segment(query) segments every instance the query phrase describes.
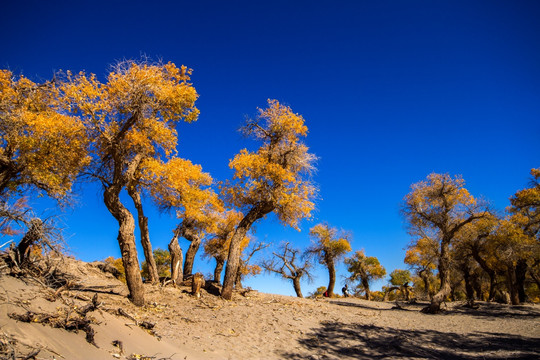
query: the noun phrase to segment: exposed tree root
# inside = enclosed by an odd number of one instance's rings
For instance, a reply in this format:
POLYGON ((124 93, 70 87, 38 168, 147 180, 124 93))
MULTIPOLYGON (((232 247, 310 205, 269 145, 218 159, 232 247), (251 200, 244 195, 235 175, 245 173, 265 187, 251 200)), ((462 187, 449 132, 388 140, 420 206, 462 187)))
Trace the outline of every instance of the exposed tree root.
POLYGON ((73 313, 70 309, 65 309, 57 314, 38 313, 30 311, 22 314, 12 313, 8 314, 9 317, 15 320, 28 323, 35 323, 46 324, 54 328, 60 328, 77 333, 80 329, 86 333, 86 341, 91 344, 97 347, 94 339, 95 333, 93 329, 90 325, 92 321, 86 317, 88 313, 97 309, 99 305, 97 294, 92 299, 91 303, 80 308, 75 308, 73 313))

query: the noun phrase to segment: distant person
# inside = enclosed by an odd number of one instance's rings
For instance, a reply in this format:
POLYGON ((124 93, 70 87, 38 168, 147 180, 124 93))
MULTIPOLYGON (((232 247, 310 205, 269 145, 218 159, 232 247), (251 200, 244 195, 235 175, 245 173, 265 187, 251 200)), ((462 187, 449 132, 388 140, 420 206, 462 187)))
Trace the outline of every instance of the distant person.
POLYGON ((342 294, 343 292, 344 297, 349 297, 348 289, 348 285, 346 283, 345 285, 342 289, 342 294))
POLYGON ((329 297, 328 291, 325 291, 323 294, 324 297, 329 297))

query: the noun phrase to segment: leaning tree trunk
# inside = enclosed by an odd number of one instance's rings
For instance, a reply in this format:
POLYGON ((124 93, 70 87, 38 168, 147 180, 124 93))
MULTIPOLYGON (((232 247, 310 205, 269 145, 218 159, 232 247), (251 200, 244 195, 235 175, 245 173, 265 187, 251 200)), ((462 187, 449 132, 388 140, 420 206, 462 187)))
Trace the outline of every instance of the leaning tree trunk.
POLYGON ((180 230, 179 228, 175 229, 173 237, 168 246, 171 258, 171 280, 174 285, 181 283, 183 280, 182 264, 183 256, 181 248, 178 241, 180 230))
POLYGON ((18 266, 23 266, 28 258, 28 254, 30 251, 30 247, 38 242, 43 236, 43 224, 42 220, 38 218, 33 218, 30 223, 30 227, 18 245, 16 249, 16 254, 17 258, 18 266))
POLYGON ((484 271, 488 274, 490 281, 489 290, 488 301, 490 301, 494 298, 495 294, 496 276, 496 274, 494 270, 490 268, 486 260, 481 257, 478 248, 474 248, 472 249, 472 253, 473 257, 484 271))
POLYGON ((450 265, 449 240, 443 239, 441 243, 441 251, 439 261, 439 275, 441 283, 439 290, 433 297, 429 306, 422 309, 422 312, 431 314, 440 313, 440 308, 442 303, 451 292, 450 269, 450 265))
POLYGON ((253 224, 256 221, 272 211, 273 211, 274 207, 271 203, 263 203, 255 206, 248 212, 240 222, 235 231, 231 240, 223 285, 221 294, 222 298, 229 300, 232 298, 232 294, 240 262, 241 250, 240 245, 246 234, 253 224))
POLYGON ((295 277, 291 280, 293 281, 293 286, 296 294, 298 298, 303 298, 303 295, 301 291, 300 278, 301 277, 295 277))
POLYGON ((329 278, 329 284, 327 288, 328 296, 329 297, 333 297, 333 291, 335 286, 336 278, 336 274, 335 265, 333 260, 331 257, 327 257, 326 262, 327 268, 328 266, 329 278))
POLYGON ((225 259, 221 257, 215 257, 216 261, 216 266, 214 270, 214 281, 220 284, 221 284, 221 280, 222 272, 224 267, 225 261, 225 259))
POLYGON ((128 193, 132 199, 136 208, 138 216, 138 221, 140 232, 140 239, 143 249, 146 262, 148 268, 149 278, 148 280, 153 284, 157 284, 159 281, 159 277, 157 268, 155 260, 153 254, 152 247, 149 236, 148 219, 144 214, 140 193, 138 189, 134 186, 128 186, 128 193))
POLYGON ((390 295, 392 291, 397 290, 401 290, 400 287, 396 286, 394 286, 386 289, 383 298, 383 302, 385 302, 389 300, 389 295, 390 295))
POLYGON ((369 301, 371 300, 371 295, 369 285, 369 281, 367 279, 363 279, 362 282, 363 288, 364 286, 365 294, 365 299, 369 301))
POLYGON ((144 290, 140 270, 137 253, 134 233, 135 225, 134 219, 131 213, 121 202, 119 196, 121 187, 116 185, 111 185, 104 191, 104 200, 107 207, 110 212, 115 218, 119 224, 118 241, 121 250, 122 260, 126 275, 126 281, 130 294, 130 298, 133 303, 138 306, 144 305, 144 290))
POLYGON ((191 227, 187 226, 188 227, 184 227, 182 234, 184 238, 190 241, 190 245, 187 251, 185 256, 183 273, 184 279, 192 274, 193 266, 195 257, 201 244, 201 240, 197 233, 191 227))

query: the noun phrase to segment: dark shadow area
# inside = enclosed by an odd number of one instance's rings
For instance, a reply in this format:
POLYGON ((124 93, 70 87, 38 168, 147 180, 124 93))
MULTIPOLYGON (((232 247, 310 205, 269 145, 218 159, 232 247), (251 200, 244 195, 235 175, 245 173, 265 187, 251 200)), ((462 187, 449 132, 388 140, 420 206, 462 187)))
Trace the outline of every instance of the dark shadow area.
MULTIPOLYGON (((467 334, 447 333, 430 330, 402 330, 369 325, 361 325, 340 323, 322 322, 320 327, 299 341, 302 347, 318 359, 401 359, 405 358, 426 359, 536 359, 540 358, 540 337, 523 337, 512 335, 496 333, 481 333, 467 334)), ((307 353, 281 353, 280 356, 287 359, 305 359, 307 353)))
MULTIPOLYGON (((377 311, 390 311, 399 310, 420 311, 424 307, 428 305, 428 303, 419 303, 411 304, 404 302, 399 302, 399 304, 403 309, 387 308, 379 308, 375 306, 370 306, 365 303, 367 302, 361 303, 349 302, 336 300, 332 300, 328 303, 335 305, 351 307, 355 307, 368 310, 377 311)), ((378 303, 373 302, 374 305, 378 303)), ((387 304, 394 304, 396 303, 389 303, 387 304)))
MULTIPOLYGON (((457 314, 473 316, 473 317, 493 319, 502 318, 525 319, 540 319, 540 308, 536 308, 528 305, 516 306, 495 303, 483 302, 477 302, 477 308, 469 308, 465 306, 458 306, 448 307, 443 303, 441 307, 441 313, 433 315, 427 313, 427 316, 443 316, 446 314, 457 314)), ((430 303, 426 302, 419 302, 411 304, 406 302, 398 302, 402 309, 390 308, 380 308, 376 306, 377 302, 373 302, 373 306, 366 304, 366 302, 361 303, 349 302, 337 300, 332 300, 328 302, 334 305, 352 307, 368 310, 377 311, 420 311, 430 303)), ((388 304, 393 304, 389 302, 388 304)))
POLYGON ((540 319, 540 309, 525 305, 521 306, 513 306, 494 303, 478 303, 478 308, 472 309, 464 306, 453 308, 453 312, 480 318, 496 319, 499 318, 528 319, 533 319, 537 318, 540 319))

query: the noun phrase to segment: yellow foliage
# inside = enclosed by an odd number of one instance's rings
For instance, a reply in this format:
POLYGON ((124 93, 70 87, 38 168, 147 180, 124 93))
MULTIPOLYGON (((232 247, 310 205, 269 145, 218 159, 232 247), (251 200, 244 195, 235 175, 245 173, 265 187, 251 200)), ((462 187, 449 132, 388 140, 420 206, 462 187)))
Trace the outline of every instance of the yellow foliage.
POLYGON ((262 141, 262 145, 257 151, 253 152, 244 149, 230 161, 229 167, 234 170, 233 183, 226 183, 222 188, 222 192, 228 203, 241 208, 248 208, 258 204, 264 204, 273 209, 281 222, 297 229, 299 220, 309 216, 314 207, 312 200, 316 191, 315 187, 305 176, 310 174, 313 168, 314 156, 308 152, 308 148, 301 142, 299 138, 307 135, 307 129, 301 116, 292 112, 291 108, 281 105, 277 100, 268 100, 268 108, 259 110, 259 115, 256 120, 249 122, 243 129, 246 134, 262 141))
POLYGON ((351 275, 349 279, 352 281, 356 281, 359 280, 363 282, 369 283, 373 280, 382 278, 386 275, 386 271, 384 267, 380 264, 379 260, 375 257, 366 257, 364 250, 360 250, 355 252, 352 256, 344 260, 351 275))
POLYGON ((418 239, 410 245, 406 252, 406 254, 404 262, 409 265, 413 266, 417 266, 421 269, 428 269, 432 270, 436 269, 438 260, 439 252, 439 246, 438 242, 430 238, 423 237, 418 239))
POLYGON ((307 251, 319 257, 321 263, 326 265, 342 257, 351 250, 349 235, 344 233, 339 233, 337 229, 331 227, 327 224, 318 224, 310 229, 310 236, 314 241, 312 246, 307 251))
POLYGON ((198 95, 189 80, 190 70, 184 67, 178 68, 172 63, 154 65, 127 61, 117 65, 115 69, 109 74, 107 83, 100 83, 94 74, 86 75, 83 71, 76 75, 68 71, 61 87, 62 103, 66 110, 81 117, 95 142, 95 156, 105 162, 111 154, 117 163, 120 157, 124 159, 139 153, 145 157, 159 158, 163 153, 167 158, 175 154, 177 142, 176 123, 181 120, 189 122, 196 120, 200 111, 194 106, 198 95))
POLYGON ((143 183, 147 183, 155 202, 162 208, 168 209, 173 208, 177 210, 178 217, 184 220, 188 220, 196 226, 201 232, 213 232, 217 223, 218 213, 222 211, 223 207, 217 195, 210 187, 212 183, 212 178, 208 173, 204 173, 201 166, 192 164, 189 160, 174 157, 166 162, 151 158, 144 160, 141 166, 141 178, 143 183))
POLYGON ((59 94, 54 83, 36 84, 22 76, 16 81, 8 70, 0 70, 0 161, 2 165, 0 176, 0 193, 26 186, 32 186, 57 199, 63 198, 71 189, 72 184, 80 170, 89 163, 90 159, 87 155, 88 140, 83 123, 76 117, 64 114, 60 109, 58 100, 59 94))

